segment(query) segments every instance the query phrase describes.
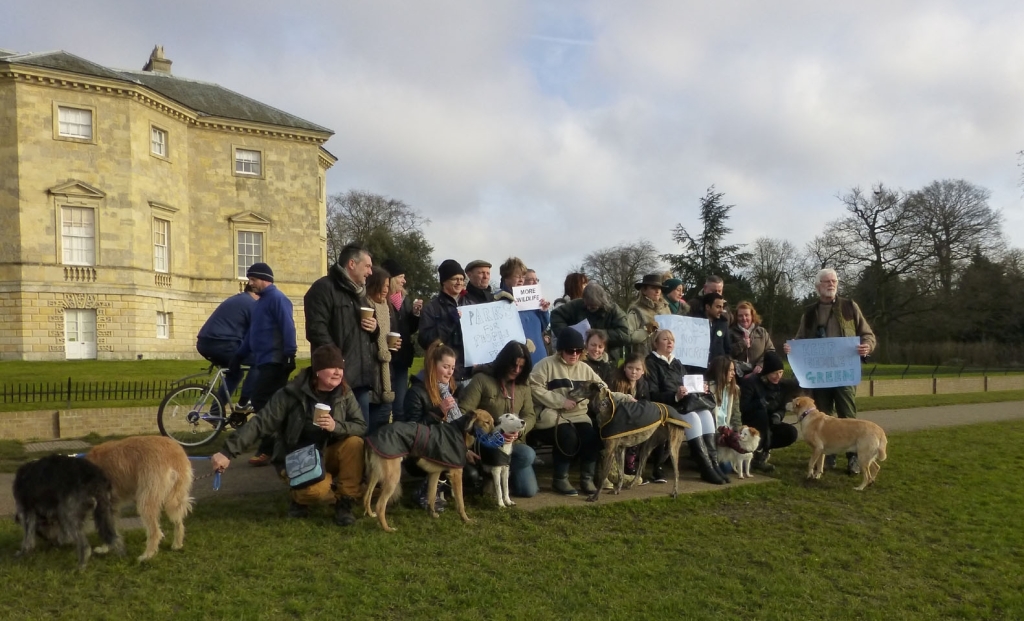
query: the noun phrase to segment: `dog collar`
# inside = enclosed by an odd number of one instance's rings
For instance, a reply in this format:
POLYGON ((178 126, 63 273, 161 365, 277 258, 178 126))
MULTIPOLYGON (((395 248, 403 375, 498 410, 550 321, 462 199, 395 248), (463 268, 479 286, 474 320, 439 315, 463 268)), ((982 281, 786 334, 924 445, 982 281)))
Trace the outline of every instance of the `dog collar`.
POLYGON ((799 417, 799 420, 803 420, 808 414, 818 410, 815 408, 810 408, 802 413, 799 417))

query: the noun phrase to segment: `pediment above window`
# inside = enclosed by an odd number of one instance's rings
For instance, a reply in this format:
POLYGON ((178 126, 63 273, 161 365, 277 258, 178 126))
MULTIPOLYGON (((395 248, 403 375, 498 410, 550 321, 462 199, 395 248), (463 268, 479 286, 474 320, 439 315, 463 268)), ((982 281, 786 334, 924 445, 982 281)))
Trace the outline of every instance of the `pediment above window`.
POLYGON ((90 199, 96 200, 105 198, 105 193, 93 186, 81 181, 73 179, 48 189, 48 193, 55 196, 61 196, 67 198, 90 199))
POLYGON ((241 212, 228 217, 229 222, 237 225, 242 224, 266 226, 269 226, 271 223, 270 219, 254 212, 241 212))

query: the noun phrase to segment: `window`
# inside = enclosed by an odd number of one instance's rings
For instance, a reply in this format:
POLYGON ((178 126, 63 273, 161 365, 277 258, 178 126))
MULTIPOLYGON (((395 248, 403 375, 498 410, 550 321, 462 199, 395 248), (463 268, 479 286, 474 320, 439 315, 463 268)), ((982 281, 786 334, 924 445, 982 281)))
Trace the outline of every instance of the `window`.
POLYGON ((70 207, 62 207, 61 211, 62 227, 62 240, 63 256, 62 263, 70 265, 83 265, 90 266, 95 265, 95 212, 93 208, 70 207))
POLYGON ((261 152, 252 150, 240 149, 235 149, 235 172, 238 174, 256 176, 261 176, 261 152))
POLYGON ((74 108, 62 106, 58 106, 59 126, 59 135, 63 137, 79 138, 88 140, 92 140, 92 110, 74 108))
POLYGON ((157 311, 157 320, 156 324, 157 332, 156 337, 162 339, 168 339, 170 331, 170 313, 157 311))
POLYGON ((169 243, 169 234, 170 222, 159 218, 153 218, 153 225, 154 261, 154 271, 167 273, 169 269, 168 251, 169 243))
POLYGON ((151 126, 151 153, 158 156, 166 158, 168 154, 167 145, 167 139, 168 135, 166 131, 156 127, 151 126))
POLYGON ((255 263, 263 261, 263 233, 259 232, 243 231, 237 231, 237 277, 241 279, 247 279, 246 273, 249 267, 255 263))

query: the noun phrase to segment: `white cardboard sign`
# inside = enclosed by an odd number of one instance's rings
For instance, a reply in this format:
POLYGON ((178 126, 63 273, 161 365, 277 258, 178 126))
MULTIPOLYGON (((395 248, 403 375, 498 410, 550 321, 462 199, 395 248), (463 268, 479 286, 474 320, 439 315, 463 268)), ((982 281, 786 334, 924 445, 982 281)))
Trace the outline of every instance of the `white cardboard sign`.
POLYGON ((655 319, 660 328, 670 330, 675 338, 675 348, 673 355, 681 361, 683 365, 699 368, 707 368, 710 349, 710 325, 708 319, 675 315, 656 315, 655 319))
POLYGON ((510 341, 515 340, 525 344, 526 338, 515 305, 503 300, 489 303, 464 306, 460 308, 462 314, 460 324, 462 329, 465 363, 467 367, 492 362, 504 346, 510 341))
POLYGON ((539 310, 541 306, 541 301, 542 297, 540 285, 533 285, 521 286, 512 288, 513 295, 517 309, 520 311, 539 310))

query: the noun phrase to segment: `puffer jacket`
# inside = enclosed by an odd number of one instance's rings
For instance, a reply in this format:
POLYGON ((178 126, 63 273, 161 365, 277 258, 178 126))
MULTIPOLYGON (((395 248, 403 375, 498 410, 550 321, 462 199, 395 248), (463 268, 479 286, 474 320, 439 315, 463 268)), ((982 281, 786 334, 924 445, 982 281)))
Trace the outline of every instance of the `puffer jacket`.
MULTIPOLYGON (((308 426, 314 425, 314 406, 321 401, 311 385, 315 376, 310 368, 305 368, 281 390, 277 391, 266 406, 235 433, 228 437, 221 452, 229 458, 233 458, 255 445, 264 436, 274 434, 276 440, 271 462, 282 468, 286 455, 304 445, 300 441, 304 433, 309 434, 308 426)), ((332 432, 323 432, 323 444, 328 445, 351 436, 362 436, 366 433, 367 427, 360 408, 350 388, 334 390, 327 405, 331 406, 331 414, 337 424, 332 432)))
POLYGON ((458 307, 468 305, 463 297, 458 301, 442 291, 429 301, 425 303, 421 313, 419 326, 418 341, 421 347, 425 350, 436 340, 440 340, 444 344, 452 348, 456 353, 455 380, 460 381, 470 378, 465 367, 464 346, 458 307))
POLYGON ((306 324, 306 337, 310 344, 311 351, 324 344, 336 344, 341 350, 345 359, 345 380, 353 389, 372 388, 379 380, 380 364, 377 353, 377 336, 379 329, 371 333, 362 329, 360 307, 368 306, 364 295, 358 292, 354 283, 349 279, 342 266, 335 264, 330 269, 328 274, 314 282, 304 296, 304 309, 306 324))
MULTIPOLYGON (((413 422, 423 424, 434 424, 441 423, 445 418, 445 414, 440 407, 433 404, 427 391, 424 381, 424 373, 422 371, 411 377, 410 386, 407 392, 403 406, 403 414, 401 419, 396 418, 394 422, 413 422)), ((458 402, 458 394, 453 395, 458 402)), ((456 393, 458 393, 458 387, 456 387, 456 393)))

